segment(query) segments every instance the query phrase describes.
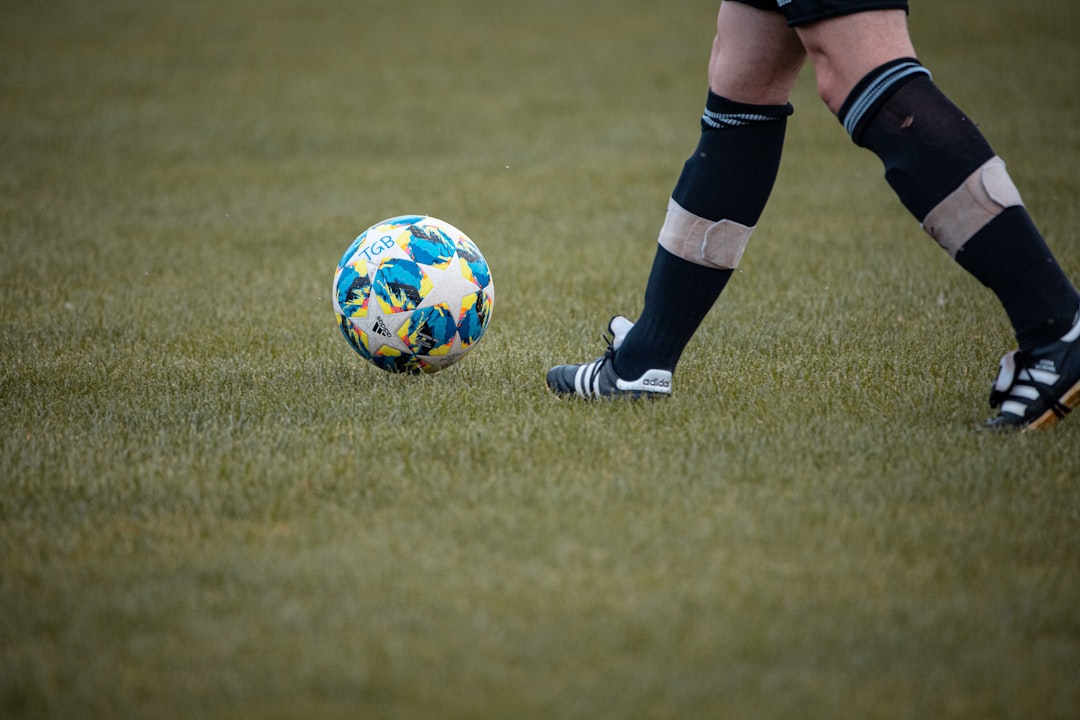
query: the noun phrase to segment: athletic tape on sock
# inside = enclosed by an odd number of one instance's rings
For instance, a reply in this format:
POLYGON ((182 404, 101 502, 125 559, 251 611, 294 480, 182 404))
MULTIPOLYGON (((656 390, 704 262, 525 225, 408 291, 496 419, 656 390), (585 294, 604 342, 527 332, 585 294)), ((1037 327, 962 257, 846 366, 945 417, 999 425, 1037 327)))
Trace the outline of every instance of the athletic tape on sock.
POLYGON ((668 211, 658 239, 660 245, 675 256, 699 265, 721 269, 734 269, 738 266, 754 228, 726 219, 715 221, 700 217, 683 208, 672 198, 668 205, 668 211))
POLYGON ((1007 172, 1004 161, 1000 157, 994 156, 976 170, 959 186, 930 211, 921 223, 924 230, 929 234, 954 258, 968 240, 1006 208, 1023 204, 1019 192, 1007 172))

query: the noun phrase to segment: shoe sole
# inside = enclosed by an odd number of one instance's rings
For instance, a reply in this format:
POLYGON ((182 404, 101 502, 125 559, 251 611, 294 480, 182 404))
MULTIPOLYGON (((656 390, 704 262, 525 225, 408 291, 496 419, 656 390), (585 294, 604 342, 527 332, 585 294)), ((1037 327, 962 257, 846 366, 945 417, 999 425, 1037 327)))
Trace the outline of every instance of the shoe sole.
MULTIPOLYGON (((1021 432, 1047 429, 1056 425, 1065 416, 1055 413, 1053 409, 1050 409, 1024 427, 1021 432)), ((1062 395, 1058 402, 1070 411, 1076 409, 1080 404, 1080 380, 1062 395)))
POLYGON ((644 391, 621 391, 604 395, 583 395, 575 391, 564 392, 554 388, 545 380, 544 387, 547 393, 561 399, 575 398, 584 401, 594 402, 599 401, 603 402, 640 401, 650 402, 669 397, 671 393, 664 393, 644 391))
POLYGON ((620 389, 613 392, 596 395, 592 394, 583 394, 574 389, 563 391, 553 386, 545 375, 544 386, 549 393, 559 398, 576 398, 590 402, 601 401, 651 401, 661 398, 666 398, 670 396, 671 392, 661 392, 642 389, 620 389))
POLYGON ((669 397, 669 393, 639 392, 624 391, 597 396, 592 394, 587 396, 576 392, 562 392, 553 388, 545 383, 545 389, 548 394, 560 399, 575 399, 590 402, 651 402, 669 397))

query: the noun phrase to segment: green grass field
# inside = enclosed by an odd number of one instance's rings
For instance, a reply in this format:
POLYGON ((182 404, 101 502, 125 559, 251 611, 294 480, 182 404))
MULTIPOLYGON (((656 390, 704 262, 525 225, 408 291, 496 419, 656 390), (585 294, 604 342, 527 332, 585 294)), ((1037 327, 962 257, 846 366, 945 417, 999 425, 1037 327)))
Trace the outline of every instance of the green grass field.
MULTIPOLYGON (((264 0, 162 2, 6 0, 0 17, 0 717, 485 719, 1074 718, 1080 705, 1080 419, 1028 436, 979 433, 998 359, 1014 342, 998 303, 917 228, 883 182, 879 160, 854 146, 817 98, 809 67, 799 83, 780 180, 740 270, 686 353, 671 401, 651 404, 562 402, 542 390, 550 364, 595 358, 612 313, 636 316, 668 195, 697 137, 716 2, 264 0), (496 310, 486 338, 459 366, 430 377, 393 377, 365 364, 340 338, 328 297, 335 264, 354 236, 380 218, 414 212, 434 214, 464 229, 483 249, 496 276, 496 310)), ((940 85, 983 126, 1065 269, 1080 280, 1079 5, 1052 0, 915 2, 911 23, 921 55, 940 85)))

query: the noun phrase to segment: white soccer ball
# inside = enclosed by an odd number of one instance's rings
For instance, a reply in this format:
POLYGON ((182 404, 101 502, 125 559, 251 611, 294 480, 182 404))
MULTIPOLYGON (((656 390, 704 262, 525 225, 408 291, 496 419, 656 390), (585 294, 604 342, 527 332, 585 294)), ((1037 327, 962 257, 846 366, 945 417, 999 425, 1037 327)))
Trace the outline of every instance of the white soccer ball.
POLYGON ((392 372, 435 372, 458 361, 481 339, 490 321, 494 302, 494 287, 489 266, 477 246, 462 231, 437 218, 408 214, 388 219, 370 227, 354 240, 337 265, 333 288, 333 306, 343 335, 353 349, 377 367, 392 372))

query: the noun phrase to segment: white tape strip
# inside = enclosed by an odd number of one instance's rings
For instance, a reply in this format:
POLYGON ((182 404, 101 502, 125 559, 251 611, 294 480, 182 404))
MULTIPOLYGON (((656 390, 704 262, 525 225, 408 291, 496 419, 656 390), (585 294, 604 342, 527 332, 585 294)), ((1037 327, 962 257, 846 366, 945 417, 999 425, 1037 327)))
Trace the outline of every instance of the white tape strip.
POLYGON ((658 239, 660 245, 678 257, 702 266, 724 269, 735 269, 740 262, 754 228, 729 220, 712 221, 689 212, 680 206, 675 200, 670 199, 666 217, 658 239))
POLYGON ((1019 192, 1008 174, 1003 160, 996 156, 978 168, 958 187, 929 212, 922 222, 923 229, 935 239, 954 258, 967 241, 1007 207, 1023 205, 1019 192))

